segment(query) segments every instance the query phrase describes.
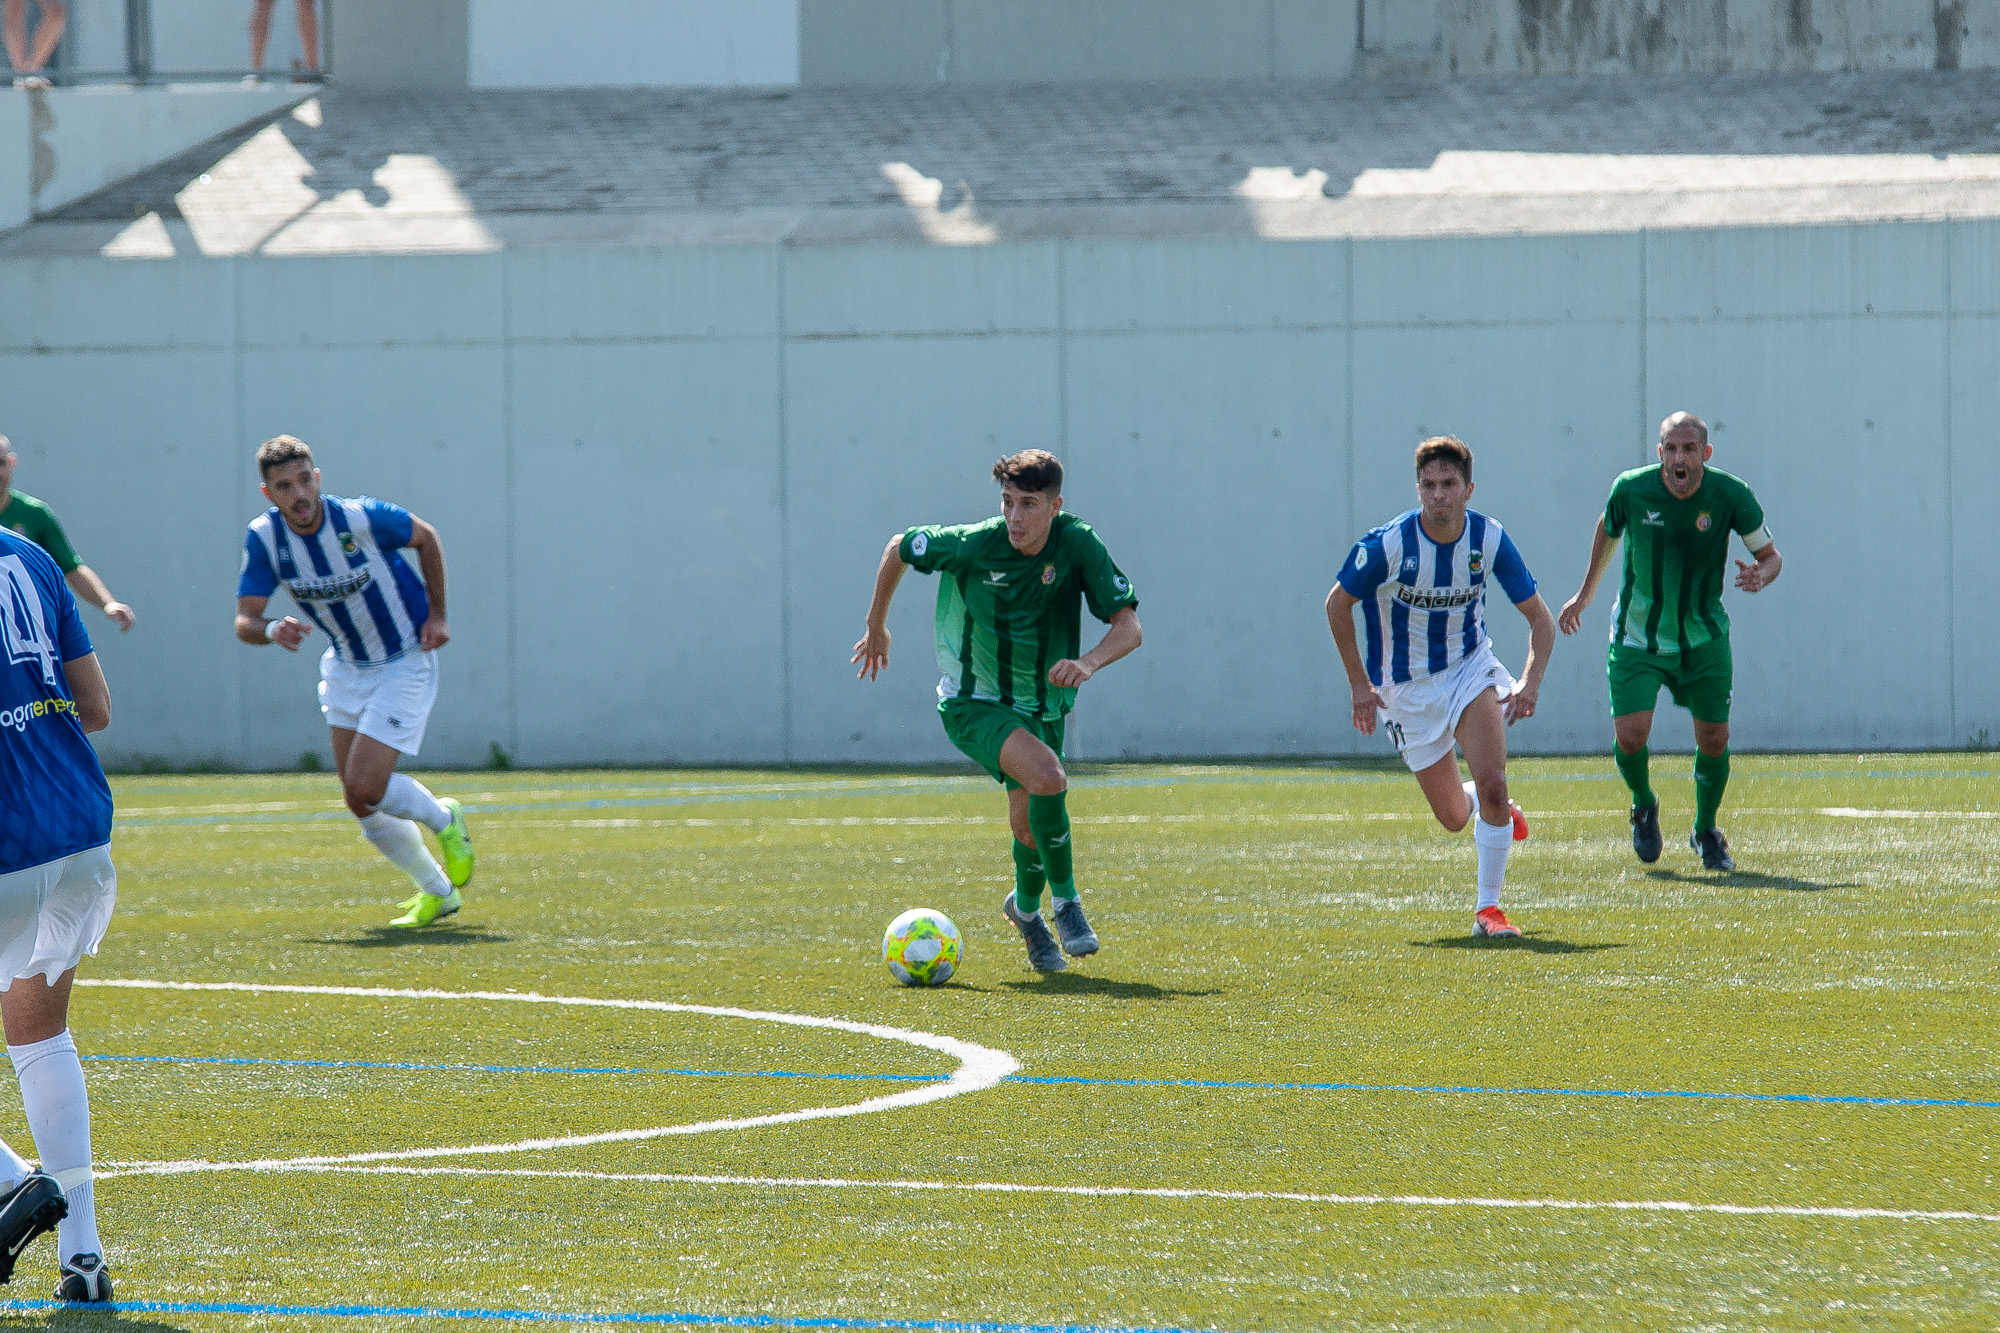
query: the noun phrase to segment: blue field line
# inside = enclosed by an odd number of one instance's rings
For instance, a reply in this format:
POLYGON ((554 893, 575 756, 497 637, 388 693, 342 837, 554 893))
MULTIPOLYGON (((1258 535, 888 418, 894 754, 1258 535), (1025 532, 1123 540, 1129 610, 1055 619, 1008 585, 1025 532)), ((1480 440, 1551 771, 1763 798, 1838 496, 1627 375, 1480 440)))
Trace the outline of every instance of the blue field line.
MULTIPOLYGON (((1013 1074, 1004 1082, 1047 1086, 1148 1087, 1229 1090, 1531 1096, 1615 1098, 1632 1100, 1667 1099, 1915 1108, 2000 1109, 2000 1100, 1641 1089, 1596 1089, 1490 1086, 1280 1082, 1243 1080, 1129 1079, 1013 1074)), ((615 1067, 515 1066, 228 1057, 189 1057, 92 1054, 82 1059, 105 1062, 225 1066, 354 1069, 418 1072, 743 1078, 877 1082, 932 1083, 946 1081, 944 1075, 615 1067)))
POLYGON ((843 1330, 906 1330, 912 1333, 1198 1333, 1189 1329, 1155 1326, 1042 1323, 1038 1324, 940 1319, 915 1319, 688 1312, 578 1313, 540 1310, 349 1304, 323 1305, 214 1302, 124 1301, 81 1307, 54 1299, 0 1300, 0 1312, 61 1311, 78 1314, 225 1314, 282 1318, 311 1317, 349 1319, 423 1318, 454 1321, 552 1324, 843 1330))
MULTIPOLYGON (((498 814, 629 809, 913 794, 928 795, 984 789, 984 780, 967 777, 905 780, 840 786, 801 785, 776 791, 716 788, 662 796, 606 797, 467 805, 469 813, 498 814)), ((1304 785, 1399 784, 1408 780, 1400 773, 1313 772, 1076 777, 1072 788, 1135 789, 1199 785, 1304 785)), ((131 828, 335 821, 352 818, 344 809, 316 811, 266 812, 194 816, 149 816, 141 811, 116 814, 119 825, 131 828)), ((1989 769, 1970 770, 1872 770, 1860 773, 1836 770, 1758 773, 1756 779, 1822 779, 1987 778, 1993 775, 1989 769)), ((1537 775, 1524 782, 1622 783, 1623 779, 1615 772, 1537 775)))

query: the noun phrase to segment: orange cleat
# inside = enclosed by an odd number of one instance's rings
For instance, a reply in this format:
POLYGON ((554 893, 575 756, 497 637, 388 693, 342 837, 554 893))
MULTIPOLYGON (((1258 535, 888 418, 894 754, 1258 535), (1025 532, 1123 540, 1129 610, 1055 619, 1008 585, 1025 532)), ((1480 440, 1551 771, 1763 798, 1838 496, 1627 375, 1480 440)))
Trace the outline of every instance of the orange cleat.
POLYGON ((1521 938, 1521 931, 1510 922, 1502 909, 1497 905, 1479 909, 1475 916, 1474 937, 1507 938, 1521 938))
POLYGON ((1510 810, 1512 825, 1512 837, 1515 842, 1525 841, 1529 835, 1529 827, 1524 812, 1518 804, 1510 801, 1510 810))

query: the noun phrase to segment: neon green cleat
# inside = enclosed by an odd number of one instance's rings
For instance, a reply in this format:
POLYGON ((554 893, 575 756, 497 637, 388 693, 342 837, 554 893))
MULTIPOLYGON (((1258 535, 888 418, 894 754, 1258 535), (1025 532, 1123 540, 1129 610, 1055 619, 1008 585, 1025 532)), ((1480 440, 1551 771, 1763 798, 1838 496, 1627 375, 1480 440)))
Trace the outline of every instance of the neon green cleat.
POLYGON ((455 888, 448 896, 420 893, 400 905, 405 909, 405 914, 391 921, 390 927, 415 928, 427 926, 455 913, 462 907, 462 896, 455 888))
POLYGON ((456 798, 444 797, 439 802, 451 813, 451 822, 437 835, 443 855, 443 866, 451 885, 457 888, 466 885, 472 878, 475 860, 474 851, 462 805, 456 798))

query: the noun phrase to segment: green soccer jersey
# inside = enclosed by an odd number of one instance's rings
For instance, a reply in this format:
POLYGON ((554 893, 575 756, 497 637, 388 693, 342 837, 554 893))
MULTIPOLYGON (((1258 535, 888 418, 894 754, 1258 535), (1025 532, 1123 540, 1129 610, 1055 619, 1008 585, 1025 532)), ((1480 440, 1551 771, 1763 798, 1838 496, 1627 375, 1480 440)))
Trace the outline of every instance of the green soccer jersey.
POLYGON ((1741 534, 1759 551, 1770 542, 1763 511, 1750 488, 1741 479, 1712 467, 1705 469, 1701 486, 1686 500, 1675 497, 1665 485, 1660 464, 1623 473, 1613 484, 1602 518, 1606 535, 1625 540, 1622 583, 1612 614, 1611 642, 1660 654, 1677 653, 1728 636, 1728 619, 1722 600, 1730 532, 1741 534))
POLYGON ((11 491, 9 503, 0 510, 0 525, 24 537, 44 549, 52 558, 62 572, 67 573, 77 568, 81 562, 71 547, 61 526, 48 506, 40 500, 17 491, 11 491))
POLYGON ((1066 513, 1057 514, 1043 549, 1033 556, 1022 554, 1009 543, 1004 517, 966 525, 913 527, 902 536, 901 558, 914 569, 941 574, 936 614, 936 642, 940 673, 939 697, 993 701, 1031 717, 1057 720, 1072 708, 1077 690, 1051 685, 1046 675, 1053 663, 1080 655, 1080 603, 1087 603, 1093 615, 1106 623, 1121 609, 1137 606, 1136 592, 1091 526, 1066 513))

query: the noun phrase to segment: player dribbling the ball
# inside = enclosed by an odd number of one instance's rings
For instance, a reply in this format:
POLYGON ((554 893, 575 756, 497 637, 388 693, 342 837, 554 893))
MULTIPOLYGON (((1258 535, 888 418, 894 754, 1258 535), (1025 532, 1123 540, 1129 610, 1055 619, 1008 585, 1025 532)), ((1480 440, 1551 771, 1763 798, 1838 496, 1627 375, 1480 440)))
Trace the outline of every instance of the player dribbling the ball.
POLYGON ((1061 463, 1045 450, 1027 450, 996 462, 992 474, 1002 487, 1002 515, 972 525, 912 527, 891 540, 881 557, 863 636, 852 653, 862 678, 873 679, 887 666, 890 640, 885 621, 894 591, 908 567, 941 575, 936 622, 940 717, 952 743, 1007 788, 1016 883, 1001 906, 1022 937, 1033 969, 1060 972, 1072 958, 1097 953, 1100 942, 1084 915, 1075 881, 1063 759, 1064 721, 1082 684, 1141 645, 1136 592, 1091 527, 1063 511, 1061 463), (1090 652, 1080 654, 1080 607, 1085 604, 1110 629, 1090 652), (1051 893, 1058 944, 1040 910, 1044 886, 1051 893))
POLYGON ((1455 832, 1473 820, 1477 859, 1475 936, 1519 937, 1499 904, 1511 842, 1527 837, 1526 820, 1509 798, 1506 775, 1506 727, 1533 715, 1555 637, 1553 618, 1510 537, 1498 522, 1467 507, 1473 491, 1471 450, 1454 436, 1425 439, 1415 453, 1419 506, 1368 532, 1353 548, 1326 600, 1327 617, 1352 690, 1352 725, 1364 735, 1374 734, 1378 714, 1443 827, 1455 832), (1530 647, 1522 678, 1516 682, 1493 655, 1482 612, 1489 577, 1496 581, 1530 624, 1530 647), (1362 608, 1366 639, 1365 655, 1357 640, 1352 611, 1362 608), (1462 750, 1473 781, 1461 783, 1455 749, 1462 750))

